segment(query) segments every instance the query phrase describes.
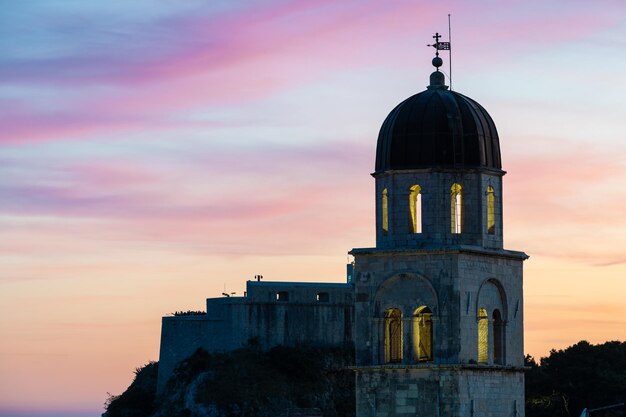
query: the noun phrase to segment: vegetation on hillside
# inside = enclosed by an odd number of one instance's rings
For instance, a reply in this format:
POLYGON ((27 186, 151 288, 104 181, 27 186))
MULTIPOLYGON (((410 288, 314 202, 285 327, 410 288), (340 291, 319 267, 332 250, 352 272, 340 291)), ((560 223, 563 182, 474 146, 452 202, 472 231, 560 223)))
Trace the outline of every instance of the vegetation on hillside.
POLYGON ((105 403, 106 413, 106 417, 146 417, 150 415, 154 409, 158 368, 158 362, 150 362, 144 366, 135 370, 135 377, 132 383, 122 395, 110 395, 105 403))
POLYGON ((318 408, 326 417, 350 417, 355 415, 354 378, 353 372, 345 368, 354 362, 352 350, 346 349, 278 346, 264 353, 254 341, 243 348, 228 353, 210 354, 201 349, 179 364, 162 395, 155 397, 156 387, 156 377, 153 382, 150 397, 140 386, 146 369, 150 364, 138 371, 135 380, 123 395, 109 398, 106 417, 187 417, 196 416, 229 417, 251 416, 258 417, 279 417, 285 415, 289 409, 304 408, 318 408))
MULTIPOLYGON (((106 403, 106 417, 253 417, 283 417, 290 408, 319 408, 325 417, 351 417, 355 415, 355 389, 353 372, 345 368, 354 363, 353 351, 346 349, 314 348, 305 346, 295 347, 278 346, 264 353, 253 340, 246 347, 228 353, 210 354, 200 349, 178 365, 163 394, 156 397, 157 363, 152 362, 136 370, 134 381, 122 395, 109 397, 106 403)), ((526 356, 526 417, 579 417, 584 408, 591 409, 626 401, 626 342, 611 342, 595 345, 582 341, 564 350, 552 350, 549 355, 538 362, 530 356, 526 356)), ((591 413, 591 417, 624 417, 624 408, 591 413)))
MULTIPOLYGON (((584 408, 591 409, 626 401, 626 342, 615 341, 597 345, 592 345, 584 340, 563 350, 552 350, 548 357, 542 358, 538 363, 530 356, 526 356, 526 363, 531 369, 525 374, 526 388, 526 417, 557 417, 561 416, 578 417, 584 408)), ((624 408, 590 414, 593 416, 624 416, 624 408)))

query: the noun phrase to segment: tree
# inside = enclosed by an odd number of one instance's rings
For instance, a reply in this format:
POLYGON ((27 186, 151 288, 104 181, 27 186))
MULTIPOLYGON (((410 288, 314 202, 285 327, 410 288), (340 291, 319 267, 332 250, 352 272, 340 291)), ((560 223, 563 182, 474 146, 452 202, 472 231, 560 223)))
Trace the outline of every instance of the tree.
POLYGON ((626 395, 626 342, 613 341, 597 345, 593 345, 584 340, 563 350, 551 350, 549 356, 541 359, 539 364, 530 356, 526 356, 526 365, 531 368, 526 374, 526 417, 545 417, 559 416, 578 417, 584 408, 593 408, 623 402, 626 395))

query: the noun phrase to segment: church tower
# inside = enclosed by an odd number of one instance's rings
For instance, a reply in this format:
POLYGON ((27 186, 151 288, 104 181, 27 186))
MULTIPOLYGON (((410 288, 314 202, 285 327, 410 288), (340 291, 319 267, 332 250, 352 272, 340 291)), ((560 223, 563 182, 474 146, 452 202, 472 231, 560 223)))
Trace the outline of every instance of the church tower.
POLYGON ((376 227, 376 247, 354 249, 350 252, 354 257, 356 376, 357 417, 493 417, 524 416, 523 335, 523 261, 528 258, 525 253, 503 249, 502 171, 498 133, 493 120, 482 106, 470 98, 448 89, 441 71, 442 60, 437 56, 432 60, 436 69, 426 90, 408 98, 394 108, 382 124, 377 143, 375 173, 376 227))

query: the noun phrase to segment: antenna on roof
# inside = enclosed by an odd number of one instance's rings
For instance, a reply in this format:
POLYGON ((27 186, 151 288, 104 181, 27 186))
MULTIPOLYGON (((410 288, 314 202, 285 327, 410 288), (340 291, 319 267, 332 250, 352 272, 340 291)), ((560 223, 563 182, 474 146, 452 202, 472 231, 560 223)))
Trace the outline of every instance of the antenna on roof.
POLYGON ((448 20, 449 38, 449 42, 448 40, 449 46, 449 50, 448 48, 449 54, 449 77, 450 87, 450 91, 452 91, 452 79, 451 60, 451 25, 450 20, 451 16, 452 15, 448 14, 448 20))

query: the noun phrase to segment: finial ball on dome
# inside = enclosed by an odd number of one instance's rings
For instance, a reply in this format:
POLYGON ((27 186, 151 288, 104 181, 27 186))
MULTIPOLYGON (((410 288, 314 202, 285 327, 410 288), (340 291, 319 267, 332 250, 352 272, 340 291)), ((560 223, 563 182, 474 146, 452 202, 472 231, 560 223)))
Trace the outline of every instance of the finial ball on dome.
POLYGON ((436 56, 438 57, 433 58, 432 63, 432 65, 438 68, 442 66, 443 65, 443 61, 440 57, 436 56))

